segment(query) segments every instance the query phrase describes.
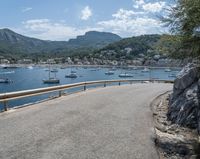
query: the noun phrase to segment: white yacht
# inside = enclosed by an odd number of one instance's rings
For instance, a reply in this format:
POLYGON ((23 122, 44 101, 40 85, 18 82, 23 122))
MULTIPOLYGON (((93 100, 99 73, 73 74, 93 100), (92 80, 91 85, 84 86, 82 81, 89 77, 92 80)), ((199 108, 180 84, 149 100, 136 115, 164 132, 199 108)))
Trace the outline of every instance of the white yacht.
POLYGON ((133 77, 133 75, 131 74, 126 73, 122 73, 118 76, 121 77, 129 78, 127 77, 133 77))
POLYGON ((146 67, 141 71, 144 72, 149 72, 150 70, 150 69, 146 67))
POLYGON ((64 76, 67 78, 77 78, 77 74, 75 73, 71 73, 64 76))
POLYGON ((170 68, 166 68, 165 71, 166 72, 171 72, 171 69, 170 68))
POLYGON ((105 72, 105 75, 114 75, 114 71, 107 71, 109 72, 105 72))

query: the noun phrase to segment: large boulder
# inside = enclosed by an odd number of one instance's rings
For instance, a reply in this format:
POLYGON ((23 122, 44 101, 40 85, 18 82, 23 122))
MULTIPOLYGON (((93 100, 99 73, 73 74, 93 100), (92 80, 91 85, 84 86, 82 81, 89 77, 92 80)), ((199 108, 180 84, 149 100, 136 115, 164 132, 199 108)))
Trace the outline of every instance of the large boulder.
POLYGON ((189 64, 183 68, 178 75, 174 82, 173 94, 173 98, 175 98, 176 99, 180 94, 184 92, 184 90, 190 86, 195 82, 198 81, 198 71, 197 67, 193 64, 189 64))
POLYGON ((167 115, 169 120, 173 123, 179 124, 179 125, 191 128, 198 129, 200 133, 200 101, 199 103, 200 95, 200 83, 199 76, 198 71, 199 73, 197 66, 193 64, 188 64, 187 66, 183 68, 181 72, 178 75, 176 81, 175 79, 174 85, 173 92, 170 99, 168 113, 167 115))
POLYGON ((169 119, 174 123, 191 128, 195 128, 194 129, 198 127, 198 98, 197 94, 198 90, 198 86, 197 82, 193 84, 188 88, 180 95, 175 99, 170 104, 168 112, 168 119, 169 119))

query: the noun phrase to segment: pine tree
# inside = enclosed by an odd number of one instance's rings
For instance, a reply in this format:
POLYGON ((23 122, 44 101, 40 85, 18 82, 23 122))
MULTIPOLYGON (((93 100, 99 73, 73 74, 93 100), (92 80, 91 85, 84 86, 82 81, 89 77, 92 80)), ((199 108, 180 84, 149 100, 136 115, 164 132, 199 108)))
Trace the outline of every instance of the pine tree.
POLYGON ((177 0, 177 4, 174 6, 169 8, 167 17, 163 18, 163 22, 169 26, 173 35, 174 33, 180 41, 179 50, 182 53, 187 56, 191 56, 196 58, 200 56, 200 0, 177 0))

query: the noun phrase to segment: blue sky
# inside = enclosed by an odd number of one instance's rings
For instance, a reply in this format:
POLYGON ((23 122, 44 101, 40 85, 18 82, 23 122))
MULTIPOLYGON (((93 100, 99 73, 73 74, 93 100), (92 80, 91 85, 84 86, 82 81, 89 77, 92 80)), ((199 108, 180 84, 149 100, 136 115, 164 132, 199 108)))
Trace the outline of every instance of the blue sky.
POLYGON ((9 28, 21 34, 46 40, 66 40, 73 38, 86 32, 92 30, 111 32, 115 33, 123 37, 129 37, 144 34, 152 34, 157 33, 161 34, 167 32, 167 28, 162 27, 158 17, 160 15, 165 15, 165 8, 169 5, 173 5, 173 0, 1 0, 0 9, 0 20, 1 18, 0 28, 9 28))

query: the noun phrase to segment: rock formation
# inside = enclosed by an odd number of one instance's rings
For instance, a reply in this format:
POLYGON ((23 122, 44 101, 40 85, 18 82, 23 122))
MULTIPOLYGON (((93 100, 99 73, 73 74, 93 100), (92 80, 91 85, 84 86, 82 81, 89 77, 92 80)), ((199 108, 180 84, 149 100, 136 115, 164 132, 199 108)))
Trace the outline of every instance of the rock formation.
POLYGON ((181 72, 178 75, 174 83, 173 93, 172 94, 170 98, 169 108, 167 116, 168 120, 172 121, 172 123, 178 124, 182 126, 187 127, 194 129, 196 129, 200 132, 200 100, 199 102, 200 96, 200 68, 196 66, 198 65, 192 64, 188 64, 187 66, 183 68, 181 72))

